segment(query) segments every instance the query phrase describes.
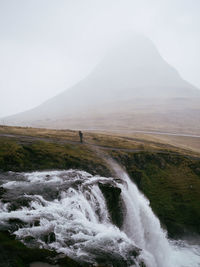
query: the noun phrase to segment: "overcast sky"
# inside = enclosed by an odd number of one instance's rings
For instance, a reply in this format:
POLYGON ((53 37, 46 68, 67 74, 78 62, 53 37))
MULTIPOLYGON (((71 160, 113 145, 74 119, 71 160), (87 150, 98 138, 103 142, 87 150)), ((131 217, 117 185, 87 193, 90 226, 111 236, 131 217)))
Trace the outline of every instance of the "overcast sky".
POLYGON ((33 107, 64 90, 86 76, 100 60, 115 35, 121 36, 125 32, 141 32, 152 40, 165 60, 176 68, 184 79, 200 88, 200 0, 16 0, 0 0, 0 117, 23 111, 33 107))

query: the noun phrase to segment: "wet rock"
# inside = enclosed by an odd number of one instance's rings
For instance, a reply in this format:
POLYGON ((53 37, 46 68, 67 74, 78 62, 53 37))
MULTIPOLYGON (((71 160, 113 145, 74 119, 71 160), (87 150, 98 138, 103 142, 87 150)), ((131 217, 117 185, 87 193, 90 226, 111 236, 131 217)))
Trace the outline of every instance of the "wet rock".
POLYGON ((26 236, 25 238, 24 236, 24 240, 27 244, 28 243, 32 242, 35 238, 32 236, 26 236))
POLYGON ((13 232, 19 229, 20 228, 24 227, 26 225, 25 222, 24 222, 17 218, 10 218, 8 221, 9 226, 8 227, 11 232, 13 232))
MULTIPOLYGON (((59 254, 54 251, 38 248, 35 245, 31 248, 26 246, 18 240, 17 241, 15 235, 10 235, 10 233, 6 231, 0 231, 0 266, 3 267, 30 266, 30 264, 38 262, 51 264, 55 267, 57 263, 59 265, 57 266, 78 267, 83 267, 83 266, 63 254, 59 254)), ((84 265, 85 267, 89 267, 89 265, 84 265)))
POLYGON ((45 243, 52 243, 56 241, 56 237, 54 232, 51 232, 49 233, 45 235, 44 235, 42 239, 43 239, 45 243))
POLYGON ((1 187, 0 188, 0 199, 7 191, 5 188, 1 187))
POLYGON ((93 259, 94 258, 98 265, 93 265, 91 266, 112 267, 125 267, 136 266, 136 262, 140 261, 136 258, 139 256, 141 249, 138 248, 134 246, 129 247, 128 246, 126 251, 124 251, 126 255, 122 255, 113 248, 113 250, 110 250, 103 246, 99 246, 101 247, 93 247, 87 248, 88 255, 91 255, 93 259))
MULTIPOLYGON (((132 258, 131 263, 130 265, 127 260, 128 259, 126 259, 118 253, 117 253, 113 251, 112 252, 108 250, 106 252, 106 247, 105 250, 100 250, 96 248, 91 248, 87 250, 88 254, 92 256, 99 266, 110 267, 127 267, 132 265, 136 263, 134 261, 132 258)), ((93 264, 92 266, 94 266, 93 264)))
MULTIPOLYGON (((15 199, 11 199, 10 202, 9 211, 14 211, 22 208, 23 207, 29 207, 29 202, 30 204, 31 200, 30 198, 27 198, 23 196, 19 197, 15 199)), ((5 201, 7 202, 6 199, 5 201)))
POLYGON ((35 220, 33 223, 35 227, 40 226, 40 221, 39 220, 35 220))
POLYGON ((105 198, 107 206, 111 219, 113 223, 114 224, 120 228, 122 227, 123 223, 123 203, 120 195, 121 193, 121 189, 117 187, 115 187, 109 184, 105 184, 99 183, 99 187, 103 194, 105 198))
POLYGON ((139 266, 142 267, 147 267, 144 262, 140 262, 139 266))
POLYGON ((41 192, 44 198, 45 199, 49 201, 56 199, 58 199, 59 193, 59 189, 55 188, 47 187, 42 189, 44 190, 41 192))
POLYGON ((135 257, 139 256, 139 255, 141 251, 142 250, 138 248, 134 248, 130 253, 130 255, 135 257))

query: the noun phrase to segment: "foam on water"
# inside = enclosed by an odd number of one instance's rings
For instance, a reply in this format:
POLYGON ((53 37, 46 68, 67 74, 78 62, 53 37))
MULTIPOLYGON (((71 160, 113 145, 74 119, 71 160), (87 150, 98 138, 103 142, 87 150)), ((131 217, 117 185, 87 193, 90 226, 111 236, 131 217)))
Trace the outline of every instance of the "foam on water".
POLYGON ((0 202, 0 217, 1 227, 9 227, 12 221, 18 219, 18 227, 14 229, 14 234, 27 245, 32 246, 38 246, 56 250, 66 254, 73 258, 91 263, 99 262, 102 263, 111 263, 115 266, 138 266, 142 261, 149 267, 195 267, 200 266, 200 250, 199 246, 190 246, 184 242, 170 241, 167 239, 166 234, 161 228, 159 220, 154 214, 149 206, 149 202, 139 191, 135 185, 124 171, 118 166, 113 166, 116 170, 119 180, 97 176, 93 176, 87 172, 74 170, 62 171, 38 172, 19 174, 6 175, 2 186, 6 189, 7 201, 0 202), (108 184, 121 189, 121 197, 125 206, 124 211, 124 222, 121 230, 112 223, 105 199, 99 187, 99 183, 108 184), (12 205, 20 196, 19 206, 12 205))

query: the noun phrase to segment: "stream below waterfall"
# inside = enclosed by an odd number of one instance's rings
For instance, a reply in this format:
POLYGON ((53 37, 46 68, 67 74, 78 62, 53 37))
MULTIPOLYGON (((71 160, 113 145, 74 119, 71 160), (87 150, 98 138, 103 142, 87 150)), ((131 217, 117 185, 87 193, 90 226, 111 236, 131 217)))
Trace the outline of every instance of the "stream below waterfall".
POLYGON ((107 178, 99 176, 94 176, 86 172, 74 170, 54 171, 49 171, 26 173, 18 173, 10 172, 0 174, 0 185, 3 193, 1 197, 0 206, 0 229, 9 229, 16 237, 29 247, 41 247, 54 250, 65 254, 81 263, 85 262, 93 264, 97 263, 115 267, 132 266, 163 267, 195 267, 200 266, 200 246, 196 245, 188 244, 184 241, 168 240, 166 234, 162 229, 159 221, 152 211, 149 202, 130 179, 128 175, 119 167, 116 171, 117 178, 107 178), (122 226, 118 226, 113 223, 111 213, 108 207, 108 202, 102 189, 103 185, 106 190, 111 188, 116 189, 120 192, 119 203, 121 210, 119 214, 123 214, 122 226))

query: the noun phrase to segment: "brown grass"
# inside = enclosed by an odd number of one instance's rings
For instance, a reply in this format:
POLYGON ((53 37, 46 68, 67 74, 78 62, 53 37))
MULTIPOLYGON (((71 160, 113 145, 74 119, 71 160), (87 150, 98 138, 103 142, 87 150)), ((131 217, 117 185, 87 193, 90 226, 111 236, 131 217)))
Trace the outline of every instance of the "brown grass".
MULTIPOLYGON (((179 153, 200 156, 200 138, 184 137, 150 134, 137 133, 115 132, 104 132, 84 132, 84 142, 87 144, 92 144, 105 147, 112 148, 127 149, 150 150, 157 150, 178 152, 179 153)), ((40 138, 46 138, 50 141, 61 142, 79 142, 79 136, 77 131, 69 130, 60 130, 40 128, 22 127, 0 126, 0 135, 4 134, 10 135, 8 134, 14 135, 19 139, 24 136, 40 138)))

